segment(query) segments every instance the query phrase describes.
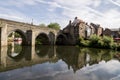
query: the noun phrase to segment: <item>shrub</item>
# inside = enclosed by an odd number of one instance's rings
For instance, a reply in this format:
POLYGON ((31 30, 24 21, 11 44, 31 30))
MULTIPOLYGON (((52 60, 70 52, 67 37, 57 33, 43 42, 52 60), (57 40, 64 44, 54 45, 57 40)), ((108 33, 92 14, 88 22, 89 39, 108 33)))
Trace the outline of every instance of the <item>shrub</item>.
POLYGON ((77 44, 81 46, 83 41, 85 40, 80 36, 77 44))
POLYGON ((97 46, 99 48, 103 48, 103 46, 104 44, 102 40, 99 40, 97 46))
POLYGON ((81 43, 82 46, 88 47, 90 42, 91 41, 85 40, 84 39, 81 43))
POLYGON ((120 51, 120 45, 118 45, 117 48, 118 51, 120 51))
POLYGON ((95 35, 91 35, 90 38, 90 44, 89 45, 93 47, 99 47, 100 42, 101 38, 99 36, 95 35))
POLYGON ((117 50, 118 46, 119 47, 116 43, 112 43, 111 45, 111 49, 116 50, 117 50))
POLYGON ((79 39, 79 44, 78 42, 79 46, 91 47, 98 48, 103 48, 116 50, 120 50, 120 44, 115 43, 112 37, 107 36, 103 36, 103 38, 99 36, 95 35, 91 35, 90 39, 88 40, 84 40, 81 36, 79 39))
POLYGON ((81 36, 79 39, 78 45, 79 43, 79 46, 83 46, 88 47, 89 45, 89 41, 88 40, 84 40, 81 36))
POLYGON ((114 42, 112 37, 107 36, 103 36, 103 40, 102 38, 103 43, 103 47, 106 48, 111 48, 114 42))

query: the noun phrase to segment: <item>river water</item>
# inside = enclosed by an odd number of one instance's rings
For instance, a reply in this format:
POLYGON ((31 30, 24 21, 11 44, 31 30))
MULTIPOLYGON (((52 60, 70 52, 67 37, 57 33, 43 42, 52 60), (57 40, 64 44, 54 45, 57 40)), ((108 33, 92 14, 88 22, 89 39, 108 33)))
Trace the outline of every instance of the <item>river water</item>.
POLYGON ((1 47, 0 52, 1 50, 0 57, 0 80, 120 80, 120 68, 119 55, 117 56, 115 56, 115 54, 119 54, 120 52, 113 51, 109 50, 98 49, 92 48, 81 48, 74 46, 41 46, 29 47, 17 45, 12 45, 12 44, 7 47, 1 47))

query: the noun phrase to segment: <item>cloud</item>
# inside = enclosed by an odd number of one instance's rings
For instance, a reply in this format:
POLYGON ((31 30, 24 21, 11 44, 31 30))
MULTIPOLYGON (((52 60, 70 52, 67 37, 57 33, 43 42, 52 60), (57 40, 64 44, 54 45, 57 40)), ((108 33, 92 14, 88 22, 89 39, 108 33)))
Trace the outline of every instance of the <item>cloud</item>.
POLYGON ((119 75, 117 76, 116 76, 110 79, 111 80, 119 80, 120 79, 120 75, 119 75))
POLYGON ((29 23, 30 19, 31 21, 31 17, 33 18, 35 22, 42 22, 49 23, 53 21, 54 23, 55 21, 57 22, 63 27, 61 28, 65 27, 70 19, 73 20, 75 16, 81 17, 79 18, 82 19, 87 22, 93 22, 99 24, 104 27, 111 27, 109 28, 116 27, 120 27, 120 23, 119 25, 120 19, 120 7, 119 9, 120 4, 119 0, 85 0, 7 0, 5 4, 5 1, 0 2, 1 6, 0 8, 2 7, 4 6, 5 10, 2 10, 0 9, 1 11, 0 13, 3 18, 13 18, 18 20, 22 20, 22 18, 25 18, 26 21, 27 19, 29 23), (34 11, 35 12, 31 11, 33 10, 29 11, 29 7, 31 7, 34 11), (34 15, 33 15, 34 13, 39 14, 36 16, 40 16, 39 18, 34 15), (43 18, 40 18, 42 16, 40 15, 41 13, 43 18), (9 9, 7 12, 6 9, 9 9), (25 16, 29 17, 30 18, 26 18, 27 17, 25 16), (113 6, 114 4, 114 7, 110 7, 113 6), (22 13, 21 11, 22 9, 22 13), (27 11, 28 9, 28 13, 27 11), (105 3, 106 2, 108 3, 105 3), (26 13, 23 13, 24 12, 26 13))
POLYGON ((17 16, 4 14, 0 14, 1 19, 2 18, 10 19, 14 19, 17 20, 15 19, 19 20, 23 20, 23 18, 17 16))
POLYGON ((119 28, 120 26, 119 24, 120 20, 120 13, 119 15, 120 12, 116 9, 109 9, 109 10, 104 12, 105 16, 98 20, 100 22, 105 26, 109 28, 109 27, 114 28, 119 28))
POLYGON ((109 0, 110 2, 120 7, 120 1, 118 0, 112 1, 114 0, 109 0))
MULTIPOLYGON (((100 4, 105 2, 101 0, 93 0, 95 1, 91 0, 81 0, 83 1, 75 0, 70 0, 72 1, 64 0, 55 0, 53 1, 57 1, 55 2, 63 7, 63 9, 62 15, 69 17, 69 19, 73 19, 76 15, 77 16, 84 20, 88 22, 93 22, 99 24, 101 24, 102 27, 107 27, 111 28, 116 27, 116 28, 120 27, 119 22, 120 17, 119 13, 120 13, 119 9, 116 9, 119 7, 113 8, 106 8, 105 10, 101 11, 100 11, 102 4, 100 4), (94 7, 89 7, 92 5, 94 7), (66 9, 64 9, 65 6, 66 9)), ((111 5, 110 3, 109 6, 111 5)), ((107 7, 107 4, 106 5, 107 7)))
POLYGON ((1 5, 9 7, 12 6, 16 7, 21 8, 25 7, 27 5, 31 5, 32 6, 38 4, 33 0, 8 0, 5 2, 1 1, 0 3, 1 5))
POLYGON ((6 8, 0 7, 0 18, 8 19, 18 21, 30 23, 31 22, 31 18, 27 16, 16 10, 6 8))
POLYGON ((85 67, 84 67, 80 70, 82 71, 86 74, 93 72, 96 72, 100 70, 103 71, 107 72, 109 74, 118 74, 116 72, 120 70, 119 65, 120 67, 120 65, 119 61, 115 60, 111 60, 107 62, 102 61, 98 63, 100 64, 95 64, 91 66, 85 67))

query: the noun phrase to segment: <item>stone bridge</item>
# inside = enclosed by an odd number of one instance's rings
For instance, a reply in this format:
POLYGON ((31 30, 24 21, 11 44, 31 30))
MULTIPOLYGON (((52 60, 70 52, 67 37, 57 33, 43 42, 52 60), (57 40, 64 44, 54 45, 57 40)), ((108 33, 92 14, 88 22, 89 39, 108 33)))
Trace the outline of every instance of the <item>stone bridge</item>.
POLYGON ((58 31, 56 30, 45 27, 42 27, 26 23, 13 21, 4 19, 0 19, 0 35, 1 33, 0 37, 1 41, 1 46, 7 46, 8 42, 7 39, 8 41, 8 37, 11 33, 16 32, 20 34, 22 38, 22 43, 23 45, 27 45, 34 46, 35 44, 35 42, 36 38, 40 38, 42 37, 48 42, 43 41, 43 44, 47 44, 51 45, 49 44, 53 45, 55 44, 56 38, 58 31))

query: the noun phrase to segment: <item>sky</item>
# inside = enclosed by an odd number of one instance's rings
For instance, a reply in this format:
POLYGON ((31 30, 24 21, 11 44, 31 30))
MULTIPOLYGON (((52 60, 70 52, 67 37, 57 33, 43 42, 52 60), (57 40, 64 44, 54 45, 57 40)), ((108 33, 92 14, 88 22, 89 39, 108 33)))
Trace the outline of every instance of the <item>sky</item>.
POLYGON ((33 24, 38 25, 43 23, 47 25, 50 23, 55 22, 59 23, 61 27, 62 28, 66 27, 67 24, 68 26, 69 20, 71 20, 73 21, 76 16, 80 19, 81 19, 86 22, 91 23, 91 22, 96 24, 100 24, 102 28, 120 28, 120 0, 0 0, 0 18, 8 19, 18 21, 27 23, 31 23, 33 20, 33 24))

